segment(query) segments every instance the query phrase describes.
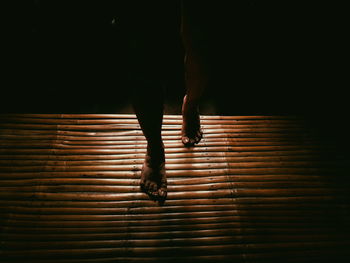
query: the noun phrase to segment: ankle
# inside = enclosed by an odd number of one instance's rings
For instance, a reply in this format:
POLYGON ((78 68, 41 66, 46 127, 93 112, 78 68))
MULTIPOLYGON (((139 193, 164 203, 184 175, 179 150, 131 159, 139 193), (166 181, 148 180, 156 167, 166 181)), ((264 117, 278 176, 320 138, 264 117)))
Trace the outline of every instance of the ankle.
POLYGON ((159 140, 155 141, 148 141, 147 144, 147 151, 157 152, 160 151, 164 151, 164 142, 163 144, 162 140, 159 140))
POLYGON ((165 154, 164 147, 163 143, 159 144, 148 144, 147 147, 147 156, 155 162, 159 163, 164 162, 165 158, 165 154))
POLYGON ((199 109, 199 100, 197 99, 192 98, 187 95, 184 98, 183 104, 184 108, 188 111, 198 111, 199 109))

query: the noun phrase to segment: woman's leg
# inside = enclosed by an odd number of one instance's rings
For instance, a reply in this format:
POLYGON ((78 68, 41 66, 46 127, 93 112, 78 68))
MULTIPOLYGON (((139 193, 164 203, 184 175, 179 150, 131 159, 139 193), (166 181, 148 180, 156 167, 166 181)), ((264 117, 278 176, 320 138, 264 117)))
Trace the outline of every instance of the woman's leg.
POLYGON ((137 89, 140 93, 134 95, 134 99, 133 106, 143 133, 147 141, 147 152, 141 174, 141 189, 151 196, 156 197, 165 198, 167 194, 167 189, 165 169, 165 162, 164 147, 161 136, 161 130, 163 115, 163 90, 160 88, 151 88, 143 87, 143 90, 137 89))
POLYGON ((130 20, 129 29, 127 32, 129 41, 131 79, 135 88, 133 105, 140 125, 147 142, 147 152, 141 174, 141 188, 152 197, 163 199, 167 194, 167 186, 165 168, 165 162, 164 147, 161 136, 161 131, 163 116, 163 99, 164 94, 163 89, 167 65, 171 52, 170 47, 173 31, 173 26, 172 15, 174 11, 172 1, 154 0, 149 1, 134 1, 128 2, 128 7, 130 11, 125 19, 130 20))
POLYGON ((183 42, 185 50, 185 57, 184 61, 185 67, 185 74, 186 94, 183 101, 182 112, 183 119, 182 132, 182 141, 185 146, 192 146, 200 141, 202 137, 202 132, 200 126, 199 105, 201 97, 208 84, 208 76, 207 63, 205 59, 205 47, 208 43, 204 41, 205 29, 201 23, 204 19, 199 13, 197 3, 182 1, 182 26, 181 30, 183 42))
POLYGON ((185 146, 192 146, 200 141, 202 137, 202 132, 200 126, 199 105, 202 94, 207 85, 207 79, 203 76, 202 76, 200 67, 195 59, 191 58, 191 55, 187 52, 185 59, 185 72, 186 94, 183 100, 182 111, 183 120, 182 131, 182 141, 185 146))
POLYGON ((145 17, 147 13, 155 20, 154 11, 150 9, 154 5, 144 6, 145 14, 140 13, 140 16, 136 16, 130 29, 129 36, 130 43, 129 46, 130 54, 129 58, 131 79, 130 77, 133 88, 133 106, 139 123, 147 142, 147 151, 141 174, 141 181, 140 183, 141 189, 152 197, 159 198, 165 198, 167 193, 164 147, 161 136, 164 103, 163 76, 160 52, 159 48, 161 39, 159 26, 153 21, 145 17))

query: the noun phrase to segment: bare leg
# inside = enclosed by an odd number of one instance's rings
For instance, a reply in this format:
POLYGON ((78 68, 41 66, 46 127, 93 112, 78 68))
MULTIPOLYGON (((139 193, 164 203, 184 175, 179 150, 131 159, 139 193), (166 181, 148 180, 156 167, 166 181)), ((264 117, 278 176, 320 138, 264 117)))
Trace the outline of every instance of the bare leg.
POLYGON ((185 67, 186 71, 185 74, 186 87, 187 91, 183 101, 182 110, 183 121, 182 130, 182 141, 185 146, 192 146, 200 141, 202 137, 202 132, 200 126, 199 105, 200 99, 204 89, 206 88, 207 84, 206 78, 202 76, 198 65, 194 59, 189 57, 192 55, 187 54, 185 60, 185 67))
POLYGON ((147 151, 141 174, 141 180, 140 185, 142 190, 152 197, 159 199, 164 199, 167 194, 167 182, 165 170, 165 160, 164 147, 161 135, 161 130, 163 117, 164 97, 162 86, 165 86, 168 59, 172 50, 169 50, 171 37, 173 5, 168 1, 158 1, 124 1, 128 9, 127 15, 125 19, 129 24, 125 33, 128 41, 128 62, 127 64, 130 68, 130 80, 136 89, 133 95, 133 106, 143 133, 147 141, 147 151))
POLYGON ((157 198, 165 198, 167 194, 167 183, 165 171, 165 162, 164 147, 161 136, 161 130, 163 115, 163 95, 161 89, 157 90, 152 88, 151 93, 147 94, 142 91, 141 94, 136 94, 133 103, 135 112, 144 135, 147 141, 147 151, 144 164, 142 169, 140 186, 142 190, 152 197, 157 198))
POLYGON ((182 14, 182 38, 186 53, 184 62, 185 66, 185 72, 186 94, 183 101, 182 112, 183 119, 182 132, 182 141, 185 146, 192 146, 200 141, 202 137, 202 132, 200 127, 199 106, 200 99, 204 90, 208 85, 206 64, 203 58, 203 53, 199 47, 203 43, 200 43, 201 33, 198 29, 198 22, 193 15, 198 11, 195 6, 192 5, 183 1, 182 14))

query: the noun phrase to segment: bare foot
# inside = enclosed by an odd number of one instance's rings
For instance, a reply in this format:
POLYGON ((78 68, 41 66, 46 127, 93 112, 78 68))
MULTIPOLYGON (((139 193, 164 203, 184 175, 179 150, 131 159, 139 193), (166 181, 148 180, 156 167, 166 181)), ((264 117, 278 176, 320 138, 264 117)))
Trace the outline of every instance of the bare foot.
POLYGON ((183 119, 182 128, 182 141, 184 145, 188 147, 198 143, 202 138, 203 133, 200 127, 200 118, 198 108, 198 106, 191 105, 188 100, 186 94, 183 101, 182 110, 182 115, 183 119))
POLYGON ((167 182, 165 170, 165 164, 164 147, 162 146, 156 150, 152 150, 147 146, 147 152, 144 164, 143 165, 141 173, 141 180, 140 184, 141 190, 148 194, 151 198, 156 199, 165 199, 167 195, 167 182))

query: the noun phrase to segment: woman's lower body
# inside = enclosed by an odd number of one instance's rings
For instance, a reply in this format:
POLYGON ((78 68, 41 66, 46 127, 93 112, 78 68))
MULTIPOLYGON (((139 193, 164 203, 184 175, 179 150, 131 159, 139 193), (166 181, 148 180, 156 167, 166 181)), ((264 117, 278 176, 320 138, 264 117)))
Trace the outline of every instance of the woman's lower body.
POLYGON ((129 33, 130 37, 131 72, 133 84, 136 88, 133 95, 134 107, 140 126, 147 141, 147 151, 141 174, 141 189, 150 196, 157 199, 165 199, 167 192, 164 146, 161 135, 162 119, 163 121, 164 95, 163 89, 167 73, 167 63, 171 52, 169 42, 172 38, 170 30, 175 29, 182 39, 185 53, 184 59, 186 94, 183 99, 182 112, 183 120, 181 138, 184 145, 188 147, 193 146, 201 140, 202 136, 198 106, 203 92, 208 85, 208 65, 205 52, 205 29, 201 23, 206 18, 202 15, 198 15, 198 9, 194 4, 182 3, 181 8, 181 27, 176 28, 167 14, 172 6, 167 5, 160 1, 155 1, 148 5, 144 13, 135 15, 135 19, 132 28, 129 33), (168 20, 170 27, 166 27, 168 20))

